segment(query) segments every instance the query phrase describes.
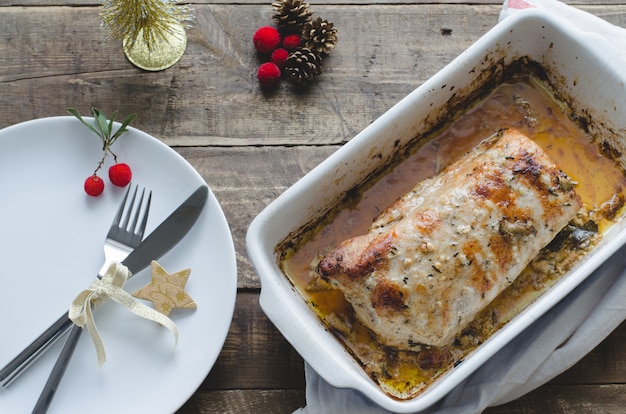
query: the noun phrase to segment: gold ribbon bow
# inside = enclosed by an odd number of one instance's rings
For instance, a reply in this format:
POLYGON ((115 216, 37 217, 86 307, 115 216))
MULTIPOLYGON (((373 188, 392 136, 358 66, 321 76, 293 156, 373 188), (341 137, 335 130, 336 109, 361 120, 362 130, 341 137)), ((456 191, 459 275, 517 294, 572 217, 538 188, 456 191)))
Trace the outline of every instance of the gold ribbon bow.
POLYGON ((106 360, 106 354, 103 342, 93 319, 92 308, 104 303, 109 298, 117 302, 139 316, 156 322, 166 327, 174 334, 176 345, 178 341, 178 330, 173 321, 163 314, 139 302, 122 288, 131 274, 128 268, 120 263, 112 263, 101 279, 96 279, 88 289, 84 290, 75 298, 70 307, 68 314, 73 323, 82 328, 86 325, 97 352, 99 368, 106 360))

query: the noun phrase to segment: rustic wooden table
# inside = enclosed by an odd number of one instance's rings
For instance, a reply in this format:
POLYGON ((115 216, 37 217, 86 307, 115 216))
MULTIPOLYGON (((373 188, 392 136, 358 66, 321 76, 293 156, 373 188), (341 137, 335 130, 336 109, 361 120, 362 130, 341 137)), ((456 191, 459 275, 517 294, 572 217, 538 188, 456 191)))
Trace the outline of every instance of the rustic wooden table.
MULTIPOLYGON (((497 23, 501 1, 428 0, 409 2, 397 0, 347 2, 334 0, 310 2, 314 13, 334 23, 339 32, 339 44, 327 61, 325 74, 306 92, 298 92, 285 82, 272 94, 261 91, 255 77, 259 60, 252 46, 252 35, 259 26, 271 24, 271 1, 243 0, 233 3, 208 0, 193 0, 195 22, 188 32, 188 46, 182 59, 174 66, 162 72, 144 72, 127 61, 118 42, 109 40, 99 25, 99 2, 88 0, 3 0, 0 4, 0 128, 36 118, 65 115, 65 108, 72 105, 86 114, 93 105, 109 113, 117 109, 122 117, 134 111, 139 115, 134 125, 170 145, 193 165, 208 182, 223 207, 233 233, 238 261, 238 292, 234 318, 222 352, 214 368, 192 398, 179 410, 180 414, 223 412, 289 413, 305 404, 303 361, 262 312, 258 303, 260 282, 246 255, 245 234, 250 221, 271 201, 376 118, 435 73, 497 23)), ((537 390, 505 406, 488 409, 487 413, 614 413, 626 411, 626 324, 622 324, 612 335, 574 367, 537 390)), ((626 28, 626 0, 566 1, 626 28)))

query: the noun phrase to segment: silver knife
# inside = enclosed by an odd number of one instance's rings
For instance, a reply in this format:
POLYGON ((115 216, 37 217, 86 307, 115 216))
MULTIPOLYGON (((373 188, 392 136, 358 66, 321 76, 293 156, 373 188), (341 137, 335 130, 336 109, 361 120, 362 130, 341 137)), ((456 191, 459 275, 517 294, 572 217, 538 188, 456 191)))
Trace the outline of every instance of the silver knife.
MULTIPOLYGON (((152 261, 158 259, 176 245, 185 236, 195 223, 207 201, 209 189, 205 186, 200 186, 173 212, 134 249, 122 262, 133 275, 147 267, 152 261)), ((3 368, 0 372, 0 383, 1 387, 7 387, 43 354, 46 350, 69 330, 73 324, 66 312, 44 332, 3 368)))

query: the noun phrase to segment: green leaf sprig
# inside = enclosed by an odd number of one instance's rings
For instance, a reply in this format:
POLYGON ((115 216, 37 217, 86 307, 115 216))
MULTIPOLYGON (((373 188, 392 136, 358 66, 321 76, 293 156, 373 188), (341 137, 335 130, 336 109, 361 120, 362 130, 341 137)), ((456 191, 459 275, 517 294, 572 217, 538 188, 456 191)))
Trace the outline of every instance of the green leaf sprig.
POLYGON ((95 126, 85 121, 78 110, 73 108, 68 108, 67 112, 74 116, 84 125, 101 139, 103 146, 103 156, 94 172, 94 176, 101 169, 108 154, 112 155, 116 164, 117 162, 117 156, 111 149, 111 147, 116 140, 123 134, 128 131, 126 127, 136 118, 136 114, 132 114, 126 117, 122 122, 121 126, 115 131, 113 131, 115 117, 117 116, 117 111, 113 112, 110 120, 108 120, 102 111, 96 108, 92 108, 92 113, 95 120, 95 126))

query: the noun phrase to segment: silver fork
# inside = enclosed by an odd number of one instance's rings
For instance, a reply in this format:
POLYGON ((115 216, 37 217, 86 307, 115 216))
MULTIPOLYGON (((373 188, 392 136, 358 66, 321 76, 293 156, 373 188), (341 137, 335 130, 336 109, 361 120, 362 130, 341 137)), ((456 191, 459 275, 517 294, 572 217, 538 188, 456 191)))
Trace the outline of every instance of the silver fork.
MULTIPOLYGON (((138 190, 138 185, 133 192, 131 200, 127 202, 130 191, 129 187, 115 216, 104 243, 105 262, 98 274, 98 278, 101 279, 112 263, 121 262, 141 243, 146 227, 150 207, 152 192, 148 193, 146 202, 144 204, 145 189, 142 190, 139 201, 135 203, 138 190)), ((46 412, 53 398, 72 356, 83 329, 77 325, 72 325, 70 333, 33 410, 33 414, 46 412)))

